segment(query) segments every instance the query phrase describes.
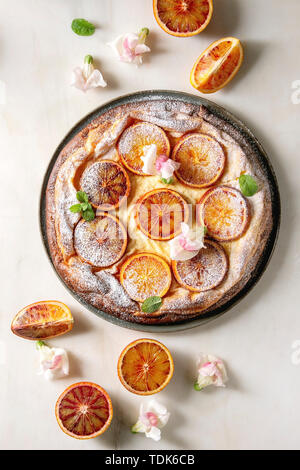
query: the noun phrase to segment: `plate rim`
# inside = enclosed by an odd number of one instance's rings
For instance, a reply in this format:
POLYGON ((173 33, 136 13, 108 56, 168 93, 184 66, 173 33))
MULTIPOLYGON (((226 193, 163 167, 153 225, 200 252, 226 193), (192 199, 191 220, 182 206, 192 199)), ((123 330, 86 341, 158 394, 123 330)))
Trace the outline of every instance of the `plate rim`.
POLYGON ((56 148, 51 157, 44 175, 40 192, 39 209, 39 228, 44 248, 51 265, 57 276, 68 291, 80 304, 99 317, 115 325, 132 330, 153 333, 175 332, 189 329, 206 324, 207 322, 220 317, 244 299, 260 280, 272 257, 278 238, 281 219, 281 203, 278 182, 271 161, 262 145, 245 123, 223 107, 203 97, 184 92, 172 90, 145 90, 119 96, 102 104, 87 114, 74 125, 63 138, 56 148), (45 215, 46 197, 46 191, 50 174, 61 151, 72 138, 92 121, 102 114, 118 106, 132 102, 143 101, 150 98, 151 100, 164 99, 175 99, 186 103, 205 106, 208 110, 222 119, 227 121, 241 132, 251 146, 256 149, 256 154, 263 165, 270 185, 273 225, 260 259, 247 282, 239 292, 221 306, 201 315, 200 317, 183 320, 179 322, 153 325, 131 322, 111 315, 95 307, 87 302, 71 289, 57 271, 51 257, 47 235, 45 215))

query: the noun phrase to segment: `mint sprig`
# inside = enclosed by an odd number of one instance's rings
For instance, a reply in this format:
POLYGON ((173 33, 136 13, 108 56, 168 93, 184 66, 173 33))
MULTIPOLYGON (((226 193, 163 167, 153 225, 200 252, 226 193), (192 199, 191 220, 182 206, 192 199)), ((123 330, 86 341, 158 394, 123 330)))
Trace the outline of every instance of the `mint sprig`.
POLYGON ((81 212, 82 217, 87 221, 91 221, 95 218, 95 214, 91 204, 89 203, 88 196, 84 191, 78 191, 76 195, 77 199, 80 203, 73 205, 68 209, 72 212, 75 213, 81 212))
POLYGON ((156 311, 160 308, 162 304, 162 300, 161 297, 157 296, 153 296, 148 298, 142 303, 142 307, 141 308, 143 312, 148 313, 152 313, 156 311))
POLYGON ((72 21, 71 27, 74 33, 81 36, 89 36, 95 33, 95 26, 91 23, 86 20, 81 18, 77 18, 72 21))
POLYGON ((239 183, 242 194, 247 197, 250 197, 257 193, 258 189, 258 185, 254 178, 250 175, 244 174, 239 177, 239 183))

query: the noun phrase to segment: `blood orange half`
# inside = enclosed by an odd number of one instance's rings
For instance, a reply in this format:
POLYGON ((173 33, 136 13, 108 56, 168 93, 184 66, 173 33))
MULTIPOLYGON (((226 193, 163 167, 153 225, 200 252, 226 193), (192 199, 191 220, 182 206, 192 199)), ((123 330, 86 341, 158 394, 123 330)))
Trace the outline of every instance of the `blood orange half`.
POLYGON ((79 382, 70 386, 61 394, 56 403, 55 412, 57 421, 62 430, 69 436, 79 439, 88 439, 96 437, 105 432, 109 426, 111 422, 113 414, 113 410, 111 400, 109 396, 105 390, 97 384, 89 382, 79 382))
POLYGON ((211 19, 213 11, 213 4, 212 0, 153 0, 153 9, 155 18, 160 27, 169 34, 179 37, 188 37, 198 34, 206 28, 211 19))
POLYGON ((127 346, 122 352, 118 361, 118 375, 121 382, 126 389, 133 393, 140 395, 151 395, 160 391, 169 383, 172 377, 174 369, 174 365, 172 357, 168 349, 161 343, 152 339, 138 339, 127 346))

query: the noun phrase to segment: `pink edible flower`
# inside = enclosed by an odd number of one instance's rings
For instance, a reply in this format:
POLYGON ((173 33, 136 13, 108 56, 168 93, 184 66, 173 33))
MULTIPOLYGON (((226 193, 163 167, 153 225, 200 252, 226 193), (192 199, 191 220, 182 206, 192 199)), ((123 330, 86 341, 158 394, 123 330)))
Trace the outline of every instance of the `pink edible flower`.
POLYGON ((100 71, 94 68, 93 63, 93 58, 91 55, 87 55, 84 60, 84 64, 82 68, 78 67, 74 69, 72 77, 71 85, 79 89, 84 92, 90 89, 98 87, 106 87, 107 85, 100 71))
POLYGON ((149 28, 142 28, 139 34, 131 33, 124 34, 119 36, 113 41, 108 44, 113 50, 120 61, 128 63, 133 63, 137 65, 142 65, 142 55, 147 52, 150 52, 150 48, 145 45, 145 41, 149 33, 149 28))
POLYGON ((68 375, 69 371, 69 363, 67 354, 65 350, 61 348, 51 348, 46 345, 43 341, 37 341, 37 349, 39 353, 39 369, 38 374, 43 376, 48 380, 50 380, 63 377, 68 375))
POLYGON ((205 248, 204 241, 205 232, 205 228, 198 226, 196 231, 192 230, 187 223, 181 222, 181 233, 172 240, 169 241, 170 251, 170 256, 172 260, 185 261, 191 259, 197 255, 201 248, 205 248))
POLYGON ((145 433, 146 437, 151 438, 156 441, 159 441, 161 438, 161 430, 167 423, 169 419, 170 414, 165 407, 154 400, 149 401, 145 408, 142 403, 140 407, 140 412, 138 420, 136 424, 132 426, 131 431, 134 433, 145 433))
POLYGON ((204 388, 210 385, 214 385, 218 387, 225 387, 225 384, 228 380, 226 371, 225 366, 222 360, 212 355, 206 354, 201 354, 198 364, 198 378, 194 385, 195 390, 200 391, 204 388))

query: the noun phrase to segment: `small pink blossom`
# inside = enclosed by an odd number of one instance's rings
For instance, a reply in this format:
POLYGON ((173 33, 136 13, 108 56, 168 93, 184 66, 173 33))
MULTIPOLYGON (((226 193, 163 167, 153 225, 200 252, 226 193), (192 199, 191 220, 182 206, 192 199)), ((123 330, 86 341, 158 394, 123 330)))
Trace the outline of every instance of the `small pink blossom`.
POLYGON ((169 241, 170 251, 170 256, 172 260, 185 261, 191 259, 197 255, 201 248, 205 248, 204 241, 205 231, 205 227, 197 226, 195 231, 190 228, 188 224, 181 222, 181 233, 172 240, 169 241))
POLYGON ((37 341, 37 349, 39 353, 39 369, 38 374, 43 376, 48 380, 59 378, 68 375, 69 371, 69 363, 67 354, 65 350, 61 348, 51 348, 46 345, 43 341, 37 341))
POLYGON ((90 89, 98 87, 106 87, 107 85, 100 71, 94 68, 93 63, 93 59, 91 55, 87 55, 85 58, 83 68, 76 67, 73 72, 72 78, 71 85, 79 89, 84 92, 90 89))
POLYGON ((146 437, 151 438, 156 441, 159 441, 161 438, 161 430, 167 423, 169 419, 170 414, 165 407, 154 400, 149 401, 145 408, 143 404, 141 404, 139 417, 137 423, 130 429, 134 433, 145 433, 146 437))
POLYGON ((149 32, 148 28, 142 28, 139 34, 131 33, 124 34, 119 36, 113 41, 108 44, 113 50, 118 59, 123 62, 129 63, 133 63, 137 65, 142 65, 142 55, 147 52, 150 52, 150 48, 144 44, 149 32))
POLYGON ((141 157, 143 164, 142 172, 148 175, 158 175, 167 183, 171 183, 170 179, 173 177, 173 173, 179 168, 180 164, 170 159, 165 155, 157 155, 157 144, 152 144, 143 147, 143 154, 141 157))
POLYGON ((225 387, 225 384, 228 380, 225 366, 222 360, 214 356, 207 354, 201 354, 198 364, 198 378, 193 387, 198 391, 210 385, 214 385, 218 387, 225 387))

